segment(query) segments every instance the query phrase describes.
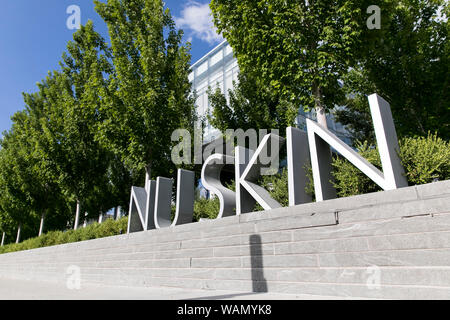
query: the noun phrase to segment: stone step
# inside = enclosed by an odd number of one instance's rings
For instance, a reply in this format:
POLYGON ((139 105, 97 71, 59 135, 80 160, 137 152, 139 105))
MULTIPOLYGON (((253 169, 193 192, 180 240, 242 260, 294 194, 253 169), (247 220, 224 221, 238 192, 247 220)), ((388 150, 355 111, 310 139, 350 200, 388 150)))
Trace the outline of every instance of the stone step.
MULTIPOLYGON (((75 256, 70 254, 35 257, 25 260, 30 265, 51 263, 77 264, 81 266, 88 266, 102 264, 112 268, 116 262, 118 266, 136 265, 150 267, 148 260, 161 260, 160 264, 164 264, 164 260, 173 260, 187 258, 217 258, 259 256, 262 252, 264 256, 303 255, 321 253, 321 257, 325 262, 329 261, 331 253, 344 253, 357 254, 362 252, 372 257, 376 256, 383 257, 375 259, 390 259, 392 253, 382 251, 392 251, 410 249, 429 249, 450 248, 450 239, 448 231, 438 232, 430 232, 426 230, 436 230, 445 226, 444 222, 450 220, 450 215, 430 217, 421 217, 403 220, 400 229, 392 222, 390 228, 368 228, 368 224, 355 235, 353 227, 345 233, 340 232, 341 238, 332 239, 337 233, 328 233, 324 236, 320 230, 320 239, 310 240, 291 241, 291 234, 284 232, 264 233, 259 239, 259 243, 250 245, 252 239, 239 237, 239 241, 235 244, 225 241, 217 243, 202 240, 203 245, 196 248, 187 247, 186 249, 160 251, 156 250, 151 252, 116 253, 112 247, 108 253, 100 256, 88 255, 75 256), (397 234, 389 235, 377 235, 377 230, 397 232, 397 234), (414 226, 421 227, 417 231, 414 226)), ((11 262, 1 259, 0 264, 0 269, 11 262)), ((22 260, 14 259, 15 264, 22 260)))
POLYGON ((82 283, 92 283, 134 286, 158 286, 197 289, 270 292, 379 298, 450 298, 450 181, 439 183, 285 208, 178 226, 174 228, 155 230, 8 254, 0 255, 0 274, 11 279, 27 279, 66 282, 69 276, 68 267, 79 267, 82 283))

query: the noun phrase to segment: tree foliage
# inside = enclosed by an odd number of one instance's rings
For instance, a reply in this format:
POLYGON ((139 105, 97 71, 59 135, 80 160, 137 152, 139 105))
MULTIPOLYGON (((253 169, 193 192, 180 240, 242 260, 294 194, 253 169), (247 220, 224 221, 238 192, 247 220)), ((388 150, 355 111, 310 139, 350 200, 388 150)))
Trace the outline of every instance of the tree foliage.
POLYGON ((244 1, 212 0, 211 5, 215 25, 232 46, 242 72, 254 74, 263 83, 269 86, 288 101, 303 105, 305 109, 323 108, 332 109, 336 103, 342 101, 344 97, 338 81, 346 73, 354 58, 354 50, 360 42, 360 34, 365 22, 362 18, 361 1, 346 0, 328 1, 312 0, 308 1, 300 0, 289 1, 281 0, 256 0, 244 1))
POLYGON ((200 221, 200 219, 216 219, 218 215, 220 208, 220 206, 219 199, 216 197, 212 199, 200 198, 196 199, 194 206, 194 221, 200 221))
POLYGON ((170 145, 172 130, 180 128, 191 128, 195 113, 194 103, 188 78, 189 68, 189 46, 181 45, 182 32, 176 30, 173 20, 161 1, 155 0, 118 1, 112 0, 103 3, 98 2, 96 8, 108 25, 111 41, 111 46, 96 32, 91 21, 75 32, 60 63, 60 70, 51 71, 39 84, 36 92, 24 94, 25 110, 16 113, 13 118, 13 126, 0 140, 0 231, 7 232, 7 242, 12 241, 18 225, 23 224, 24 239, 36 235, 41 217, 45 214, 45 230, 60 230, 73 226, 73 210, 76 203, 81 213, 88 212, 88 218, 94 218, 114 207, 121 206, 126 209, 128 205, 130 189, 142 177, 143 169, 151 165, 155 175, 171 174, 174 167, 170 160, 170 145))
POLYGON ((97 11, 107 24, 111 40, 112 60, 114 71, 107 93, 101 94, 103 101, 101 112, 106 117, 98 124, 98 139, 109 149, 119 156, 129 169, 134 171, 151 170, 154 176, 172 174, 174 168, 170 158, 171 136, 174 129, 193 128, 194 112, 194 100, 191 94, 191 85, 188 80, 190 55, 188 46, 182 44, 182 31, 177 31, 169 10, 164 8, 164 3, 160 0, 133 1, 109 0, 105 3, 95 1, 97 11))
POLYGON ((390 103, 393 116, 399 136, 427 135, 428 131, 436 132, 444 139, 450 139, 450 95, 450 75, 449 71, 450 59, 450 42, 448 38, 450 24, 448 20, 450 4, 443 0, 428 1, 416 0, 398 0, 394 1, 382 1, 382 24, 380 30, 366 30, 364 35, 366 40, 359 50, 358 65, 344 77, 345 90, 348 95, 346 108, 337 112, 337 119, 348 126, 356 139, 373 141, 369 108, 366 96, 375 92, 381 95, 390 103))
POLYGON ((35 136, 38 150, 42 163, 49 167, 67 199, 72 202, 82 203, 85 210, 97 214, 110 208, 111 204, 107 202, 110 183, 107 176, 109 153, 95 139, 95 125, 98 120, 100 105, 99 92, 103 91, 108 81, 103 74, 111 72, 106 44, 99 34, 94 31, 92 21, 87 24, 74 34, 74 41, 69 42, 67 53, 63 53, 62 72, 54 71, 42 83, 38 84, 39 90, 38 94, 39 98, 33 101, 41 104, 42 116, 40 120, 42 134, 35 136), (98 199, 95 203, 89 202, 89 198, 95 195, 98 199))

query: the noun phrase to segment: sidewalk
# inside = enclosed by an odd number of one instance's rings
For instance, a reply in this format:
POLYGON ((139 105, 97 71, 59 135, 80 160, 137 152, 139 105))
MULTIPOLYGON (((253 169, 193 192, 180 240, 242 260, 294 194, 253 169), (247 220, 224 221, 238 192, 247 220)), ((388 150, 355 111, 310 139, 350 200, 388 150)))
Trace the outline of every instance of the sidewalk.
POLYGON ((19 280, 13 280, 0 278, 0 300, 340 300, 346 298, 308 295, 298 295, 267 293, 247 293, 227 291, 193 290, 189 290, 174 288, 149 288, 127 287, 96 286, 92 285, 86 286, 82 286, 80 290, 70 290, 66 287, 53 283, 19 280))

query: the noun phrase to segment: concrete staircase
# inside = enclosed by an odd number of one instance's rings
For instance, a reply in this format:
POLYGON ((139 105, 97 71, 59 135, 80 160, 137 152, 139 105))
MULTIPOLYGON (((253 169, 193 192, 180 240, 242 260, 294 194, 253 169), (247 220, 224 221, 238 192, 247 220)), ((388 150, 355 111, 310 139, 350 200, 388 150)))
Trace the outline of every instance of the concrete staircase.
POLYGON ((179 226, 174 228, 157 230, 8 254, 0 255, 0 276, 9 279, 27 279, 67 283, 69 266, 80 268, 82 285, 97 283, 111 285, 166 287, 219 290, 230 290, 242 292, 265 292, 393 299, 450 299, 450 180, 431 184, 334 200, 230 217, 215 221, 208 221, 179 226))

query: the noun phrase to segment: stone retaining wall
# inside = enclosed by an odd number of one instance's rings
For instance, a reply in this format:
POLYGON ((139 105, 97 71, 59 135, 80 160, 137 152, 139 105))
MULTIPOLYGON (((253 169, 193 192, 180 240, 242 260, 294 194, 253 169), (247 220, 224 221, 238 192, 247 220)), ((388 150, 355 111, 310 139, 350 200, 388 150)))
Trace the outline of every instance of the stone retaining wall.
POLYGON ((282 293, 379 298, 436 299, 450 299, 450 180, 431 184, 363 195, 232 217, 157 230, 0 255, 0 276, 11 279, 28 279, 66 283, 70 265, 80 269, 82 283, 97 283, 113 285, 173 287, 217 290, 252 291, 264 291, 282 293))

